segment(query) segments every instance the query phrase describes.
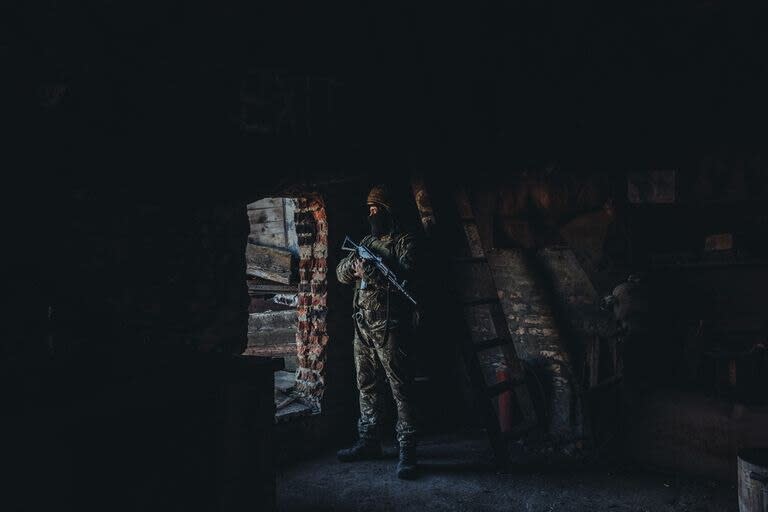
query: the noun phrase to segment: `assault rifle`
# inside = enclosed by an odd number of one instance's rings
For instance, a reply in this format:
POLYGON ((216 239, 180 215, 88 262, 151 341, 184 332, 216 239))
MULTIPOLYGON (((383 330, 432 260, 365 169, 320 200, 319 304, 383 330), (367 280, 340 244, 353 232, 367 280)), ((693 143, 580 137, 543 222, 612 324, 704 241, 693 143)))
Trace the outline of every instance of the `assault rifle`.
MULTIPOLYGON (((342 245, 343 250, 352 252, 356 252, 358 257, 365 261, 371 262, 384 276, 390 283, 415 305, 417 305, 416 301, 406 290, 407 281, 400 282, 394 272, 386 266, 381 257, 377 255, 369 248, 363 244, 358 245, 347 236, 342 245)), ((359 288, 364 289, 366 284, 363 279, 359 288)))

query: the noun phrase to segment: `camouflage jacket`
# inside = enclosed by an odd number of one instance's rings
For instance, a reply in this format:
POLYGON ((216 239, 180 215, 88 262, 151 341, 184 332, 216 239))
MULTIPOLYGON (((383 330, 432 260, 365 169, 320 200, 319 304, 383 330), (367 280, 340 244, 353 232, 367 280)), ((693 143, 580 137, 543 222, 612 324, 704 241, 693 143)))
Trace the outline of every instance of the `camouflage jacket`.
MULTIPOLYGON (((336 266, 337 279, 342 283, 355 285, 353 305, 360 327, 372 334, 385 329, 389 320, 388 328, 393 328, 410 315, 410 310, 406 300, 372 264, 365 264, 365 274, 366 289, 360 289, 361 281, 354 276, 353 264, 356 257, 356 253, 350 253, 336 266)), ((369 234, 359 242, 369 247, 373 252, 382 257, 383 262, 395 273, 400 280, 409 280, 414 270, 416 254, 414 236, 407 234, 391 234, 378 239, 369 234)))

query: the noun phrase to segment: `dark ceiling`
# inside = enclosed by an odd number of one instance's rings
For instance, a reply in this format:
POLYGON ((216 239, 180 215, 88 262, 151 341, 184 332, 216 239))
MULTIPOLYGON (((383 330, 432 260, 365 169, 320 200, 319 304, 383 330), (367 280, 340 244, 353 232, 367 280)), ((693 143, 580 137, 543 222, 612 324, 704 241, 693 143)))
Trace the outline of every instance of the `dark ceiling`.
POLYGON ((408 165, 488 173, 557 161, 562 168, 618 169, 664 164, 721 146, 759 148, 765 137, 766 33, 761 12, 721 1, 590 2, 554 1, 470 2, 462 6, 449 2, 273 2, 99 1, 67 2, 18 0, 5 3, 0 51, 4 62, 3 98, 25 175, 59 175, 59 185, 70 184, 72 175, 87 173, 108 184, 123 183, 129 190, 230 189, 240 180, 272 186, 276 172, 301 177, 317 174, 406 169, 408 165), (329 77, 343 85, 335 113, 339 130, 328 138, 256 137, 242 133, 234 121, 240 84, 248 69, 278 69, 299 75, 329 77))

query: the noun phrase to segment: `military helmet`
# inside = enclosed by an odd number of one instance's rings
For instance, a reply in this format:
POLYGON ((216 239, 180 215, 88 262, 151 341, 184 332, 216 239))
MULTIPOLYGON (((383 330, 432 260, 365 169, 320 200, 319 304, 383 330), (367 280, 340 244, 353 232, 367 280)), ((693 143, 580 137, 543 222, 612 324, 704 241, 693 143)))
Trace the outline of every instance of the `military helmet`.
POLYGON ((391 212, 392 206, 388 189, 385 186, 379 185, 372 187, 367 197, 367 205, 375 205, 382 206, 391 212))

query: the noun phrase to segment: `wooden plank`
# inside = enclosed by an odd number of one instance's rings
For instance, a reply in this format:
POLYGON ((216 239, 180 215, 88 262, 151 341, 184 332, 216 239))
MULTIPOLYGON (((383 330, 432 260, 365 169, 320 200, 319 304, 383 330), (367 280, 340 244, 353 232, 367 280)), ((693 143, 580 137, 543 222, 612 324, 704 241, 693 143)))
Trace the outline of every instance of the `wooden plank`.
POLYGON ((254 224, 250 224, 250 229, 249 240, 258 245, 263 245, 267 246, 285 248, 287 244, 285 229, 285 224, 283 220, 254 224))
POLYGON ((246 247, 246 274, 260 277, 283 284, 290 284, 293 273, 293 261, 292 254, 288 250, 262 246, 248 243, 246 247))
POLYGON ((283 198, 264 198, 247 205, 247 210, 262 209, 269 208, 282 207, 283 198))
POLYGON ((251 296, 271 293, 278 294, 284 294, 297 293, 297 286, 294 284, 285 284, 277 283, 261 278, 247 279, 248 292, 251 296))
POLYGON ((257 313, 253 313, 249 315, 248 330, 248 334, 278 330, 291 330, 295 333, 297 326, 298 318, 298 314, 296 310, 287 310, 285 311, 273 311, 257 313))
POLYGON ((252 237, 256 237, 274 235, 284 240, 285 238, 285 232, 284 223, 280 220, 275 222, 271 222, 253 225, 250 234, 252 237))
POLYGON ((285 244, 284 233, 258 233, 256 234, 251 234, 248 238, 248 242, 255 245, 265 246, 279 248, 284 248, 285 244))
POLYGON ((248 210, 247 213, 252 230, 254 226, 269 223, 278 223, 283 227, 285 222, 284 217, 284 213, 282 205, 278 208, 274 208, 253 210, 248 210))
POLYGON ((265 354, 281 354, 286 353, 290 354, 296 352, 295 340, 298 322, 297 310, 287 310, 285 311, 273 311, 249 314, 248 327, 248 347, 262 347, 265 354))
POLYGON ((270 357, 274 357, 288 355, 295 355, 297 350, 295 341, 288 340, 281 343, 274 343, 264 344, 253 342, 249 339, 249 343, 245 351, 249 355, 258 355, 270 357))

